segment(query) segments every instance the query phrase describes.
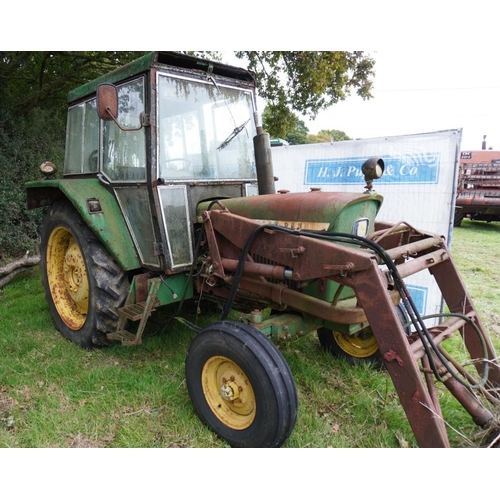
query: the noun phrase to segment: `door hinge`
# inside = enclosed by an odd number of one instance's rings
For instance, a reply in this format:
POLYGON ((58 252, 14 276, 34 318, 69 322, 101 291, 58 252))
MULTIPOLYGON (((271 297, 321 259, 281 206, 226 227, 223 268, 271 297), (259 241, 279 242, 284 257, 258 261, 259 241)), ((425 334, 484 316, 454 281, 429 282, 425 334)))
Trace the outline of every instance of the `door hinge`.
POLYGON ((154 241, 154 255, 156 256, 160 256, 165 255, 163 243, 154 241))
POLYGON ((151 124, 150 115, 149 113, 141 112, 140 115, 141 126, 144 127, 150 126, 151 124))

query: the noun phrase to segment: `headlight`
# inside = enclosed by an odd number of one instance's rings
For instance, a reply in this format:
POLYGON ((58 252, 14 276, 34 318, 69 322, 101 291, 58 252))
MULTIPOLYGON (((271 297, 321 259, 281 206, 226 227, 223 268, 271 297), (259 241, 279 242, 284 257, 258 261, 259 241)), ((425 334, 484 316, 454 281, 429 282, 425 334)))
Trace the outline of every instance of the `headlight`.
POLYGON ((368 233, 369 225, 370 222, 368 218, 360 218, 354 222, 351 233, 354 235, 362 237, 366 237, 368 233))
POLYGON ((362 171, 364 175, 366 184, 365 189, 369 192, 371 192, 373 187, 373 180, 379 178, 383 175, 384 171, 384 162, 381 158, 373 157, 365 161, 362 166, 362 171))
POLYGON ((365 161, 362 166, 362 171, 365 177, 367 183, 372 180, 380 178, 383 175, 385 166, 384 167, 384 162, 381 158, 373 157, 365 161))
POLYGON ((41 172, 44 176, 49 176, 55 173, 56 169, 55 165, 51 162, 50 161, 46 161, 39 166, 39 168, 41 172))

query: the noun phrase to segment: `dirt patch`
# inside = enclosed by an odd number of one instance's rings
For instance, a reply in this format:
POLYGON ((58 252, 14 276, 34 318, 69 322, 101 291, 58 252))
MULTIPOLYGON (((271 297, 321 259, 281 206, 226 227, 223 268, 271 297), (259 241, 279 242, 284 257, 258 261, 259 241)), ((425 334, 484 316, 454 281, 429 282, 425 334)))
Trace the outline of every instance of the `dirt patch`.
POLYGON ((0 426, 7 429, 13 429, 15 421, 12 412, 12 410, 15 404, 15 400, 9 397, 6 392, 5 388, 0 387, 0 426))
POLYGON ((100 443, 85 436, 78 434, 80 435, 73 436, 67 439, 68 448, 99 448, 101 447, 100 443))

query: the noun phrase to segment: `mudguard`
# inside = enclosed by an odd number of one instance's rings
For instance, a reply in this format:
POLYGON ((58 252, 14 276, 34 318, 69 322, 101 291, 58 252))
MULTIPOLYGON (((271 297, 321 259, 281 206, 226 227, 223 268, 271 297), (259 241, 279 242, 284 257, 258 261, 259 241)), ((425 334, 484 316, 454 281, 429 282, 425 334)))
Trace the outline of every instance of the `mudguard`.
POLYGON ((26 186, 28 208, 32 209, 50 205, 56 200, 65 199, 69 200, 78 211, 87 225, 96 235, 124 271, 141 268, 139 257, 118 203, 113 194, 109 191, 96 179, 83 179, 59 179, 27 182, 26 186))

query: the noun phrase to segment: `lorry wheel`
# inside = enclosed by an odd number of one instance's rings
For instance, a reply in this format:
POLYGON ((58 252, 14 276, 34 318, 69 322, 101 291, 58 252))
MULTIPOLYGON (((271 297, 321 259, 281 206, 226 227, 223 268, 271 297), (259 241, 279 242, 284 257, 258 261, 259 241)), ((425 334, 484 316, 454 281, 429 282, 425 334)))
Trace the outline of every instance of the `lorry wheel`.
POLYGON ((280 447, 291 434, 296 421, 298 401, 294 380, 288 365, 274 344, 259 331, 252 327, 241 323, 226 321, 220 321, 202 330, 194 339, 189 347, 186 362, 186 379, 188 391, 196 412, 202 422, 232 447, 280 447))
MULTIPOLYGON (((383 361, 375 338, 369 326, 362 330, 359 335, 354 337, 322 327, 317 330, 318 339, 322 348, 337 357, 346 360, 353 365, 363 363, 370 364, 376 368, 382 367, 383 361)), ((407 334, 410 334, 410 327, 405 325, 409 322, 407 315, 401 303, 395 306, 396 312, 407 334)))
POLYGON ((54 203, 46 215, 42 228, 40 249, 42 276, 46 299, 57 328, 66 338, 79 345, 86 348, 107 344, 105 333, 116 329, 118 318, 116 308, 122 305, 127 295, 129 287, 128 277, 119 267, 91 230, 86 225, 76 209, 70 203, 58 201, 54 203))
POLYGON ((460 227, 464 218, 464 213, 463 213, 459 211, 457 212, 455 212, 454 219, 454 227, 460 227))

